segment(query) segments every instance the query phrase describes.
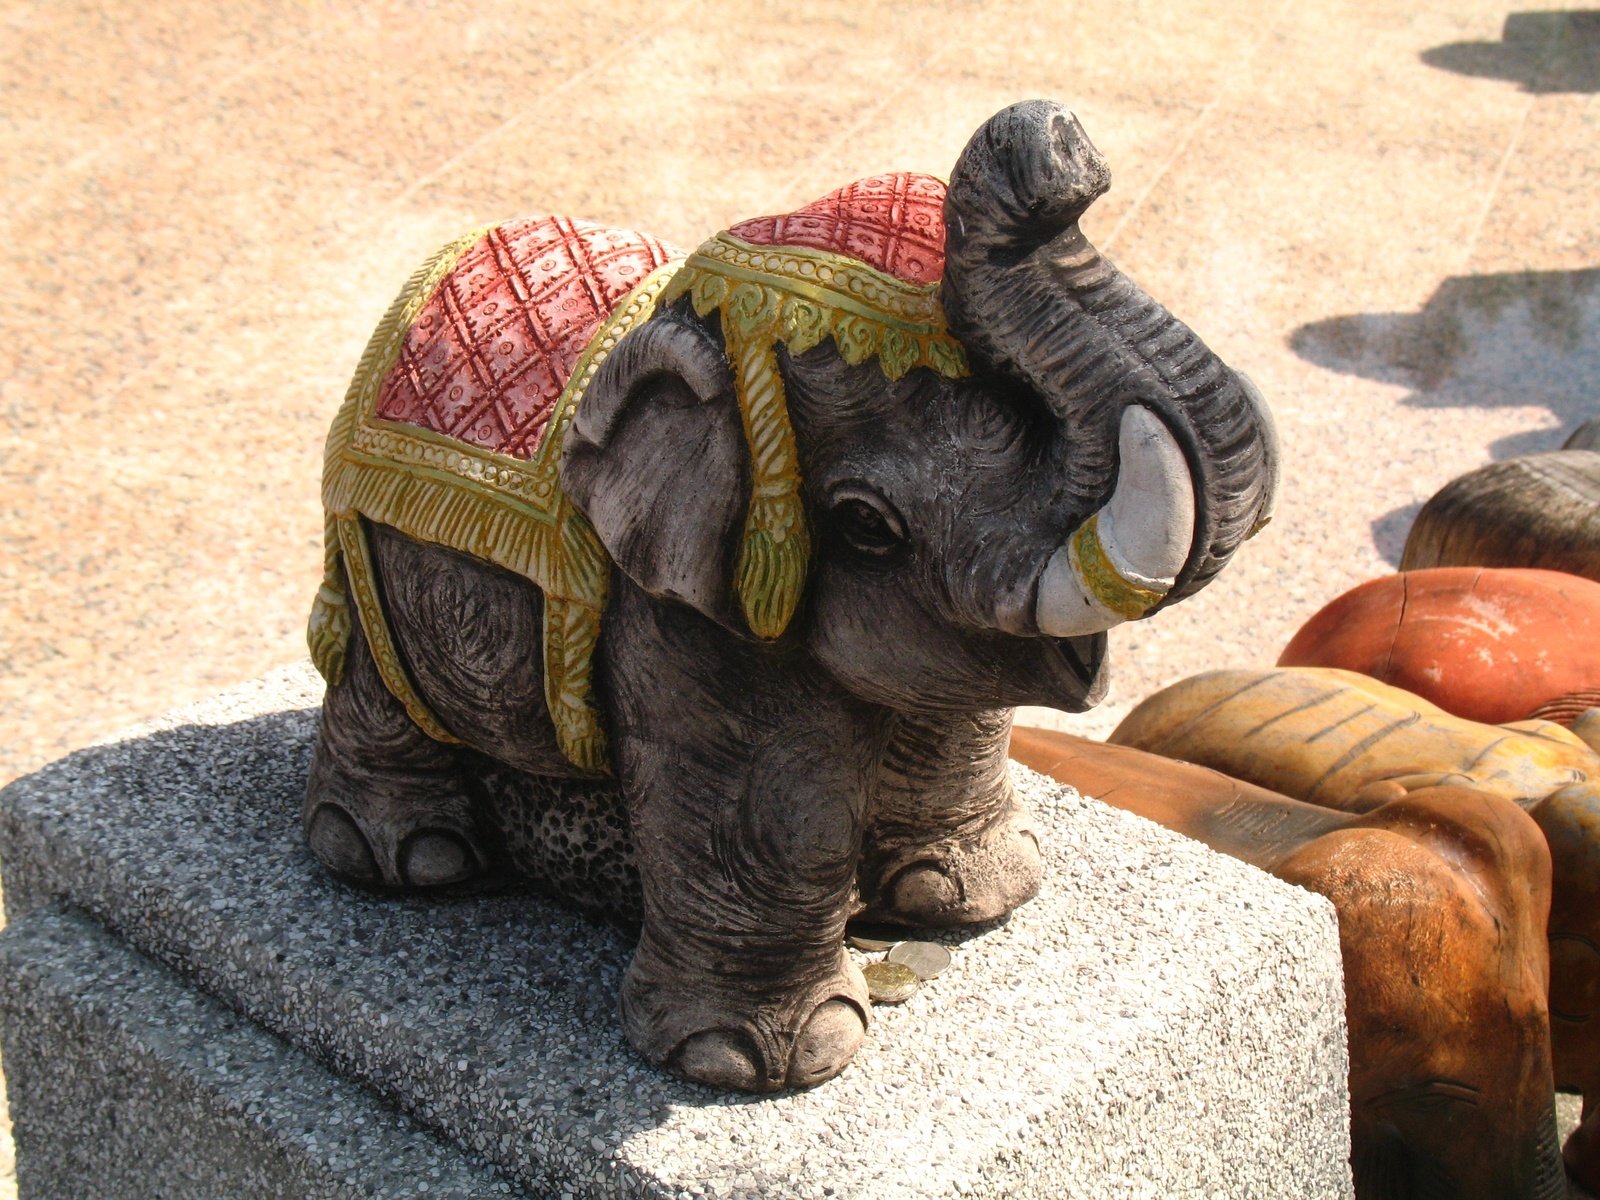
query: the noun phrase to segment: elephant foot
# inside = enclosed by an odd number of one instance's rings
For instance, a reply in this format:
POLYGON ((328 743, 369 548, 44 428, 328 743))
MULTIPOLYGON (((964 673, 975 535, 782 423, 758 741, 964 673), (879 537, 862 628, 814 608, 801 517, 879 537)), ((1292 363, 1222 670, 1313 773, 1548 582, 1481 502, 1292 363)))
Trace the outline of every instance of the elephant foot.
POLYGON ((988 821, 929 841, 917 841, 916 831, 900 828, 876 832, 871 851, 864 858, 860 892, 866 905, 860 916, 863 920, 928 928, 970 925, 999 919, 1038 894, 1042 876, 1041 854, 1030 811, 1007 789, 1005 801, 988 821))
POLYGON ((865 978, 840 947, 834 965, 798 980, 733 980, 688 972, 658 960, 641 944, 624 980, 621 1005, 624 1029, 631 1044, 647 1060, 685 1078, 716 1088, 762 1093, 812 1087, 838 1074, 850 1062, 863 1040, 871 1017, 865 978))
POLYGON ((480 846, 471 801, 459 780, 453 777, 432 781, 408 779, 385 787, 376 779, 360 789, 331 776, 336 773, 314 770, 304 809, 304 831, 311 854, 334 876, 347 883, 370 888, 418 890, 459 887, 480 881, 487 875, 488 857, 480 846))
POLYGON ((460 748, 438 742, 419 729, 381 679, 364 636, 349 639, 344 677, 326 692, 302 813, 304 833, 313 856, 338 879, 362 887, 412 890, 457 887, 482 880, 490 862, 477 829, 476 807, 468 793, 460 748))

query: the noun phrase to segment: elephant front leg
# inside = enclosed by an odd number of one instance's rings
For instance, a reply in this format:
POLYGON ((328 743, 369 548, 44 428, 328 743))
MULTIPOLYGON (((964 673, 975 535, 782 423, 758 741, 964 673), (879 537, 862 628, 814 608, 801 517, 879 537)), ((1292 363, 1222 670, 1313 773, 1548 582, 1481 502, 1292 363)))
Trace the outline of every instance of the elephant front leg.
POLYGON ((850 907, 866 790, 817 769, 838 747, 792 743, 759 751, 743 792, 730 798, 690 761, 674 761, 647 784, 634 777, 632 822, 646 902, 642 935, 623 986, 622 1015, 627 1038, 647 1059, 700 1083, 757 1092, 812 1086, 842 1071, 865 1037, 870 1010, 865 980, 843 948, 843 931, 850 907))
POLYGON ((1013 710, 1003 709, 975 713, 901 716, 885 755, 861 862, 859 889, 866 919, 927 927, 955 926, 997 919, 1036 895, 1041 881, 1041 858, 1031 816, 1011 785, 1007 754, 1013 710))
POLYGON ((647 1060, 701 1083, 758 1092, 814 1085, 842 1071, 864 1038, 870 1011, 865 980, 843 947, 871 781, 887 734, 889 714, 860 702, 783 649, 736 639, 689 611, 655 604, 622 580, 608 612, 603 681, 612 697, 618 772, 627 802, 644 902, 642 934, 622 988, 622 1019, 628 1040, 647 1060))

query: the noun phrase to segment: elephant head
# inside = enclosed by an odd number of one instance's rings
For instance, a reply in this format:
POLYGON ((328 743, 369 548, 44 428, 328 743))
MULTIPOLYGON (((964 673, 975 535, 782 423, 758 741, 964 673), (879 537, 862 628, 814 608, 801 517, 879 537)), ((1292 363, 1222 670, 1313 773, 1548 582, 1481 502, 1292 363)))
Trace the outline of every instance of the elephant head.
POLYGON ((896 708, 997 707, 1036 702, 1080 711, 1103 695, 1104 631, 1199 589, 1271 512, 1276 468, 1271 420, 1255 389, 1088 244, 1077 220, 1110 181, 1105 164, 1073 116, 1042 100, 1005 109, 975 134, 945 186, 926 176, 894 176, 858 183, 791 215, 738 225, 692 254, 650 321, 625 337, 599 369, 567 438, 562 481, 620 570, 648 593, 677 600, 730 629, 765 640, 799 641, 856 696, 896 708))

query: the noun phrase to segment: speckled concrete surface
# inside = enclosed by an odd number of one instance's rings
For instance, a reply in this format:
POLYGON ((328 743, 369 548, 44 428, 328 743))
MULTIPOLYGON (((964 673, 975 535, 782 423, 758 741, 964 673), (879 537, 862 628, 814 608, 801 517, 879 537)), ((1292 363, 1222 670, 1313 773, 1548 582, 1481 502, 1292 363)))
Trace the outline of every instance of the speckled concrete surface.
POLYGON ((31 1200, 82 1200, 87 1196, 200 1200, 250 1196, 321 1200, 482 1199, 523 1194, 486 1164, 418 1128, 416 1124, 133 951, 80 914, 48 907, 12 923, 0 939, 0 968, 8 974, 0 1005, 13 1085, 28 1101, 21 1109, 25 1195, 31 1200))
MULTIPOLYGON (((647 229, 687 244, 736 218, 788 208, 845 180, 888 167, 945 171, 975 124, 1006 102, 1037 93, 1070 102, 1111 161, 1116 181, 1085 223, 1090 236, 1264 388, 1280 416, 1288 473, 1280 518, 1206 594, 1116 638, 1116 706, 1207 666, 1270 662, 1291 631, 1327 598, 1393 563, 1419 501, 1456 474, 1508 453, 1547 448, 1600 405, 1600 159, 1600 37, 1595 17, 1470 0, 1412 10, 1372 0, 1260 4, 1234 0, 931 0, 913 5, 840 0, 542 6, 538 21, 510 0, 276 6, 160 0, 111 11, 85 0, 0 0, 0 277, 0 781, 143 715, 201 696, 299 656, 305 608, 321 567, 315 480, 324 428, 373 323, 418 258, 471 224, 544 207, 647 229)), ((8 1189, 0 1118, 0 1200, 8 1189)))
MULTIPOLYGON (((154 734, 77 754, 0 793, 0 837, 12 920, 61 897, 205 988, 478 1152, 536 1195, 794 1197, 922 1197, 1278 1196, 1317 1200, 1349 1195, 1341 970, 1333 913, 1326 901, 1018 768, 1046 854, 1043 892, 1000 927, 949 938, 955 963, 902 1006, 879 1008, 867 1043, 844 1074, 811 1092, 766 1099, 734 1098, 660 1075, 624 1045, 614 1006, 629 943, 609 929, 525 895, 438 902, 370 899, 330 882, 301 847, 297 812, 313 724, 314 675, 303 666, 163 720, 154 734)), ((24 1119, 19 1149, 26 1172, 30 1150, 24 1119)))

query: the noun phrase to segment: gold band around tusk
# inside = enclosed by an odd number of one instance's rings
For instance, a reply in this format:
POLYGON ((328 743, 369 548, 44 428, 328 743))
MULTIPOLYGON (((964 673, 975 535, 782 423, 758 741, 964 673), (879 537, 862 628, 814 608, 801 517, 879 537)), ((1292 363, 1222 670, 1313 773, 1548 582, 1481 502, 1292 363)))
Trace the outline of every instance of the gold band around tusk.
POLYGON ((1136 619, 1146 614, 1164 598, 1166 592, 1152 590, 1133 583, 1120 573, 1108 557, 1098 535, 1098 512, 1087 520, 1072 536, 1069 543, 1072 564, 1087 593, 1106 609, 1126 619, 1136 619))

